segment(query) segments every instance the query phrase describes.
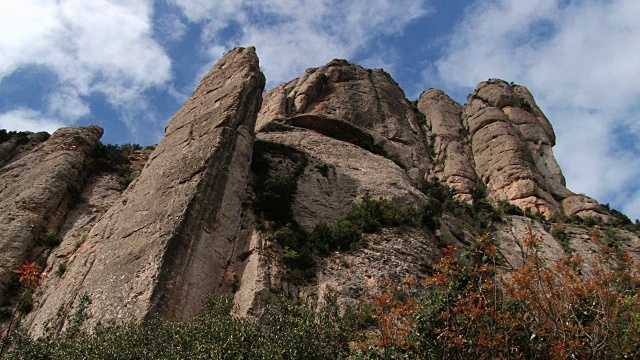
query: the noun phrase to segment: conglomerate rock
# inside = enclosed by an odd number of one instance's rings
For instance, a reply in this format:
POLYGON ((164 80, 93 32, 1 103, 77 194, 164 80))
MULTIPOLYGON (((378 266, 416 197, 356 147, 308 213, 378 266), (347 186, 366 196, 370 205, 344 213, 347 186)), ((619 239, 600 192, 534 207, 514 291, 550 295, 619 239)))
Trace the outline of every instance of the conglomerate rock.
POLYGON ((559 201, 572 194, 565 186, 564 178, 550 148, 555 144, 555 138, 550 123, 538 108, 527 88, 509 84, 501 80, 491 79, 479 84, 474 93, 470 95, 464 108, 463 121, 469 133, 475 166, 476 174, 487 185, 492 196, 496 200, 507 201, 522 208, 530 208, 534 211, 550 216, 561 214, 562 208, 559 201))
POLYGON ((258 117, 257 128, 258 132, 275 119, 281 119, 303 114, 321 115, 346 121, 366 130, 374 137, 376 146, 388 157, 403 167, 415 182, 422 180, 429 163, 424 134, 420 122, 420 117, 413 109, 400 88, 390 76, 381 69, 368 70, 344 60, 334 60, 322 67, 309 69, 299 78, 278 87, 265 94, 263 107, 258 117))
POLYGON ((31 333, 39 336, 46 321, 57 321, 63 327, 67 318, 76 311, 82 300, 91 302, 84 310, 87 320, 84 325, 91 329, 97 322, 142 320, 156 314, 169 319, 186 319, 198 312, 206 296, 222 286, 229 261, 235 253, 243 251, 245 244, 235 244, 247 182, 252 149, 254 123, 260 106, 264 80, 260 71, 254 48, 237 48, 224 55, 202 80, 192 96, 168 123, 164 137, 153 152, 141 174, 91 231, 83 245, 72 257, 61 281, 43 300, 31 322, 31 333))
POLYGON ((462 123, 462 116, 463 108, 440 90, 431 89, 422 93, 417 102, 417 109, 426 116, 427 126, 427 134, 430 140, 430 145, 433 150, 433 161, 428 176, 434 177, 442 183, 448 185, 455 193, 455 199, 467 202, 471 200, 473 190, 477 180, 469 140, 462 123))
POLYGON ((98 127, 61 129, 51 139, 32 149, 44 137, 30 139, 27 144, 1 143, 0 162, 7 161, 0 171, 0 280, 25 257, 39 237, 48 230, 59 231, 62 243, 50 251, 47 272, 56 272, 35 295, 34 311, 20 321, 33 337, 66 330, 81 316, 89 330, 99 323, 141 321, 157 316, 172 320, 186 320, 199 311, 203 300, 212 293, 233 292, 238 314, 260 317, 267 304, 282 296, 294 299, 320 297, 330 289, 336 290, 341 303, 354 305, 375 298, 385 277, 397 282, 407 274, 424 279, 441 256, 441 247, 452 245, 465 252, 479 235, 488 231, 509 266, 521 266, 523 237, 531 230, 540 236, 540 253, 552 261, 571 251, 591 260, 609 243, 636 259, 640 239, 633 231, 608 229, 594 242, 595 227, 552 223, 466 204, 454 209, 456 202, 441 199, 421 186, 424 180, 435 180, 452 188, 455 199, 472 204, 482 182, 494 204, 503 201, 544 214, 599 218, 603 225, 613 220, 606 209, 591 198, 570 192, 551 150, 556 140, 551 125, 526 88, 494 79, 480 83, 463 108, 440 90, 425 90, 413 106, 390 76, 381 69, 370 70, 336 59, 264 94, 264 82, 254 48, 237 48, 226 54, 202 80, 198 88, 168 124, 164 138, 149 157, 143 151, 134 153, 134 172, 141 174, 125 191, 114 175, 98 175, 81 185, 83 161, 102 135, 98 127), (319 260, 315 278, 303 280, 289 275, 282 246, 273 233, 286 227, 309 234, 319 222, 334 223, 346 217, 353 205, 367 197, 390 200, 397 204, 415 206, 424 224, 365 234, 362 248, 347 252, 337 251, 319 260), (286 206, 288 225, 265 220, 260 210, 258 185, 269 182, 285 184, 291 193, 270 195, 291 200, 286 206), (79 195, 83 201, 68 211, 69 198, 79 195), (479 211, 493 212, 488 221, 481 219, 479 211), (266 172, 258 171, 260 161, 264 161, 266 172))
POLYGON ((355 203, 360 201, 366 196, 377 199, 383 198, 407 205, 420 206, 426 197, 413 186, 411 180, 403 170, 393 162, 381 156, 372 153, 352 144, 324 136, 316 132, 304 129, 291 129, 290 131, 264 132, 258 134, 258 139, 275 142, 291 146, 303 152, 310 160, 298 180, 297 189, 292 206, 294 218, 303 229, 310 232, 319 221, 332 222, 344 218, 355 203))
POLYGON ((0 169, 0 299, 4 298, 4 291, 12 272, 26 257, 40 239, 48 232, 57 232, 64 219, 71 197, 71 189, 80 187, 83 175, 83 163, 89 153, 97 144, 102 134, 102 129, 96 126, 63 128, 55 132, 49 139, 18 159, 11 162, 0 169))

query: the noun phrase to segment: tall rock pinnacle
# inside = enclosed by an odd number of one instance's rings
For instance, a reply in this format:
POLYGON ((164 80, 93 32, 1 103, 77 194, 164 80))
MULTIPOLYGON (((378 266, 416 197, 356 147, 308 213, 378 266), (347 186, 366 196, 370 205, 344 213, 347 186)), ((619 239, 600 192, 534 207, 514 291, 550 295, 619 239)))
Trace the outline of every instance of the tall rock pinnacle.
POLYGON ((430 146, 433 152, 433 162, 427 176, 434 177, 451 188, 455 193, 455 198, 462 201, 471 201, 473 189, 476 184, 477 178, 474 167, 472 155, 468 137, 461 120, 463 108, 440 90, 431 89, 422 93, 418 100, 417 107, 427 118, 426 128, 430 146))
POLYGON ((48 320, 56 321, 56 315, 61 308, 67 317, 74 312, 83 298, 91 301, 86 311, 89 320, 86 326, 92 327, 99 321, 138 321, 157 315, 170 319, 186 319, 197 313, 206 296, 221 287, 229 261, 235 254, 234 240, 240 224, 240 215, 247 185, 254 135, 253 131, 264 85, 255 48, 235 48, 224 55, 202 80, 193 94, 170 121, 161 140, 138 178, 90 232, 86 241, 70 261, 67 271, 55 290, 50 294, 45 291, 41 307, 31 322, 31 333, 42 331, 42 325, 48 320))
POLYGON ((562 214, 561 200, 573 194, 565 187, 565 181, 560 168, 553 155, 552 148, 555 143, 555 135, 550 123, 534 102, 533 97, 525 87, 509 84, 502 80, 491 79, 479 84, 474 93, 470 95, 464 110, 463 121, 469 133, 477 175, 488 187, 495 200, 508 201, 523 208, 529 208, 549 216, 562 214))

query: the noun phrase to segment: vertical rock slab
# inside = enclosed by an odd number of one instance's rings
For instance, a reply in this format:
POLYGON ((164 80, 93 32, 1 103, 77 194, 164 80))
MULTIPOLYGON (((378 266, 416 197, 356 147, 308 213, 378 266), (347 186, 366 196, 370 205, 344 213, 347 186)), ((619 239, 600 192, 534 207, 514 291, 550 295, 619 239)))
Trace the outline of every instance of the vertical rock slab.
POLYGON ((258 132, 274 120, 307 114, 320 115, 315 120, 322 121, 323 116, 343 120, 368 131, 376 140, 376 147, 382 149, 387 157, 403 167, 413 180, 417 182, 423 178, 429 163, 425 137, 421 127, 421 118, 414 110, 401 89, 388 73, 381 69, 367 69, 343 60, 334 60, 319 68, 307 69, 301 77, 276 88, 265 95, 265 103, 259 115, 257 125, 258 132))
POLYGON ((442 183, 447 185, 454 191, 456 199, 462 201, 471 201, 473 189, 477 179, 474 167, 473 157, 466 130, 462 123, 462 106, 454 101, 442 91, 437 89, 429 89, 420 95, 417 104, 418 110, 426 116, 427 135, 430 139, 429 143, 432 148, 433 161, 427 176, 436 178, 442 183))
POLYGON ((154 150, 141 174, 89 234, 87 240, 71 261, 60 284, 43 296, 43 301, 30 326, 31 335, 39 336, 46 321, 56 321, 62 331, 66 322, 84 300, 85 327, 92 328, 97 322, 141 320, 157 315, 173 320, 187 319, 198 312, 206 296, 222 287, 228 265, 239 250, 234 240, 240 227, 243 200, 247 186, 254 136, 253 131, 264 85, 255 48, 235 48, 224 56, 201 81, 194 93, 170 121, 165 131, 165 136, 154 150), (56 316, 60 309, 63 316, 56 316))
POLYGON ((71 196, 70 189, 79 187, 82 181, 84 160, 96 145, 102 135, 102 129, 96 126, 63 128, 54 133, 49 139, 18 159, 13 161, 0 169, 0 299, 4 298, 4 290, 13 269, 17 268, 34 246, 36 241, 48 231, 57 231, 65 217, 71 196))

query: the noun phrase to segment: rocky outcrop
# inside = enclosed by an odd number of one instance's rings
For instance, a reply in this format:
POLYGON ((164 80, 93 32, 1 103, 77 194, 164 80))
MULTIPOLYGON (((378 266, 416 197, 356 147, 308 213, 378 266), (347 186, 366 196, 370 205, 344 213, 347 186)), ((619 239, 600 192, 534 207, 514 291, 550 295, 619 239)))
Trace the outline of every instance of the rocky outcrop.
MULTIPOLYGON (((463 108, 440 90, 426 90, 412 106, 389 74, 336 59, 324 66, 307 70, 302 76, 261 96, 264 85, 254 48, 236 48, 222 57, 167 126, 165 136, 152 153, 140 149, 129 154, 133 175, 141 174, 127 187, 113 174, 96 174, 82 184, 82 163, 102 133, 98 127, 61 129, 39 146, 35 137, 21 144, 2 142, 0 161, 7 161, 0 171, 0 275, 5 277, 34 247, 37 239, 48 230, 58 231, 62 243, 47 250, 49 278, 35 295, 34 311, 20 321, 32 336, 62 332, 85 319, 82 325, 90 329, 99 323, 142 321, 158 316, 171 320, 185 320, 198 313, 203 300, 212 293, 233 292, 238 314, 260 317, 266 305, 280 297, 316 300, 332 288, 344 305, 373 300, 385 278, 397 282, 408 275, 423 279, 441 257, 441 248, 450 244, 463 251, 472 247, 477 236, 488 231, 509 266, 518 267, 522 262, 521 240, 531 230, 540 236, 540 254, 552 261, 571 251, 590 259, 607 247, 630 252, 636 260, 640 238, 632 231, 607 228, 599 241, 593 237, 595 220, 583 221, 574 217, 598 217, 605 224, 612 219, 607 209, 588 197, 570 192, 551 150, 555 143, 553 129, 526 88, 494 79, 480 84, 463 108), (360 234, 363 226, 352 217, 340 224, 365 240, 349 251, 323 250, 313 241, 338 239, 335 224, 346 217, 355 204, 368 198, 390 200, 402 208, 405 227, 387 228, 372 234, 360 234), (487 199, 478 199, 483 183, 492 202, 506 201, 548 216, 566 214, 556 224, 523 216, 513 207, 492 208, 487 199), (330 224, 328 237, 309 236, 320 221, 330 224), (432 179, 451 188, 455 199, 469 204, 453 202, 447 188, 421 182, 432 179)), ((383 212, 398 212, 386 201, 374 214, 358 213, 371 219, 383 212)))
POLYGON ((306 154, 308 162, 297 182, 297 189, 292 206, 294 219, 305 231, 311 231, 318 222, 323 221, 332 223, 345 217, 353 205, 366 196, 374 198, 385 198, 400 203, 419 207, 425 201, 425 196, 414 187, 412 181, 400 167, 388 159, 372 153, 352 144, 324 136, 313 131, 298 129, 292 129, 288 131, 266 132, 257 134, 259 139, 288 145, 306 154))
POLYGON ((317 297, 321 300, 328 291, 335 291, 339 297, 341 304, 355 308, 361 303, 373 301, 384 287, 384 281, 388 280, 396 284, 401 282, 406 276, 412 276, 418 281, 425 278, 429 267, 440 259, 442 254, 434 235, 419 229, 387 229, 378 234, 368 234, 366 240, 369 245, 366 248, 347 253, 335 253, 323 262, 317 278, 317 297))
POLYGON ((464 109, 463 120, 469 133, 477 175, 488 187, 494 200, 508 201, 522 208, 530 208, 534 211, 550 216, 562 214, 562 207, 559 201, 571 195, 570 191, 566 189, 563 175, 553 155, 551 147, 555 144, 555 137, 549 122, 539 109, 527 89, 521 86, 509 84, 501 80, 492 79, 478 85, 474 93, 470 95, 464 109))
POLYGON ((8 138, 4 141, 0 141, 0 167, 11 161, 16 161, 27 154, 37 146, 48 139, 51 136, 45 132, 32 133, 24 132, 13 134, 6 134, 8 138))
POLYGON ((4 290, 12 269, 16 268, 27 256, 37 243, 48 231, 57 232, 63 221, 72 198, 71 192, 79 187, 83 178, 83 164, 88 154, 97 144, 102 134, 102 129, 96 126, 83 128, 79 127, 59 129, 49 139, 18 159, 14 159, 0 170, 0 298, 4 298, 4 290))
MULTIPOLYGON (((277 148, 286 147, 280 155, 268 152, 254 157, 265 156, 270 159, 268 178, 281 181, 285 179, 295 181, 295 189, 290 206, 292 219, 300 228, 309 233, 320 222, 333 223, 345 217, 354 205, 365 197, 389 199, 398 203, 420 207, 426 201, 426 197, 414 187, 411 180, 402 168, 390 160, 367 150, 366 142, 360 142, 371 138, 354 136, 362 133, 340 120, 323 118, 323 128, 318 128, 319 122, 314 122, 310 129, 304 128, 309 124, 303 124, 308 115, 279 122, 276 131, 272 125, 271 130, 258 133, 257 140, 277 148), (337 138, 331 137, 336 129, 344 130, 335 134, 337 138), (330 131, 329 137, 323 134, 330 131)), ((282 261, 283 249, 270 238, 268 231, 263 231, 265 226, 254 219, 250 208, 242 216, 246 224, 241 227, 249 233, 249 247, 234 270, 238 286, 234 299, 240 315, 260 316, 266 305, 277 300, 277 295, 296 300, 315 292, 317 287, 322 293, 326 288, 326 283, 320 282, 310 290, 288 279, 286 267, 282 261)), ((357 284, 361 284, 362 278, 354 279, 357 284)), ((283 208, 278 210, 283 213, 289 211, 283 208)), ((309 118, 316 119, 317 115, 309 118)))
POLYGON ((449 186, 455 193, 454 197, 458 200, 465 202, 471 201, 473 190, 477 180, 468 134, 462 123, 462 116, 463 108, 440 90, 431 89, 422 93, 417 102, 417 109, 426 116, 426 125, 429 144, 433 152, 433 162, 428 173, 428 177, 434 177, 440 182, 449 186))
POLYGON ((230 259, 244 250, 246 244, 236 244, 235 239, 239 228, 249 169, 255 119, 261 103, 261 95, 264 82, 259 69, 258 59, 253 48, 236 48, 225 55, 202 80, 192 96, 169 122, 163 138, 151 155, 142 173, 88 234, 87 240, 70 260, 67 270, 55 290, 43 295, 43 301, 31 322, 30 331, 37 336, 47 321, 59 321, 63 328, 65 319, 76 311, 82 299, 89 299, 90 305, 84 309, 88 320, 84 325, 90 328, 100 321, 138 321, 157 315, 170 319, 185 319, 197 313, 205 297, 222 286, 230 259))
MULTIPOLYGON (((429 163, 429 159, 425 143, 425 137, 420 125, 421 117, 414 110, 395 81, 381 69, 368 70, 343 60, 334 60, 323 67, 308 69, 301 77, 274 89, 266 94, 257 124, 258 132, 275 119, 281 119, 303 114, 323 115, 331 118, 343 120, 368 131, 375 140, 375 146, 383 150, 387 157, 403 167, 414 181, 421 181, 429 163)), ((313 121, 322 121, 321 117, 313 121)))

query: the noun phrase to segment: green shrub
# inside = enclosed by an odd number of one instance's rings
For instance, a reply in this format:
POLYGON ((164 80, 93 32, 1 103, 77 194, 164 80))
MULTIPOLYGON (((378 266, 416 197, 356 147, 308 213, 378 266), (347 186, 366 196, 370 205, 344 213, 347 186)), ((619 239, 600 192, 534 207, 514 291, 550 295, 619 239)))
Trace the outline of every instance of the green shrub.
POLYGON ((39 242, 39 244, 47 247, 52 248, 59 245, 62 241, 62 240, 55 230, 49 230, 42 236, 39 242))
POLYGON ((99 143, 92 151, 85 162, 84 167, 87 175, 91 176, 103 173, 113 173, 117 175, 121 184, 126 187, 135 177, 131 170, 129 156, 136 150, 141 150, 140 145, 134 144, 123 144, 122 146, 116 145, 99 143))
POLYGON ((356 225, 349 221, 345 220, 338 220, 332 227, 332 231, 333 245, 339 250, 344 251, 352 249, 357 247, 360 242, 362 238, 362 230, 357 227, 356 225))
POLYGON ((138 144, 125 143, 119 146, 120 150, 124 155, 128 157, 132 155, 136 151, 142 150, 142 147, 138 144))
POLYGON ((600 223, 600 218, 595 218, 590 216, 583 218, 583 224, 589 227, 592 227, 600 223))
POLYGON ((32 133, 31 132, 19 131, 8 131, 5 129, 0 129, 0 144, 5 142, 13 138, 15 138, 18 145, 22 145, 28 143, 29 141, 29 137, 32 133))
POLYGON ((57 265, 55 273, 58 277, 60 277, 66 272, 67 266, 66 262, 62 262, 57 265))
POLYGON ((384 227, 413 226, 420 224, 420 215, 414 207, 398 205, 391 201, 385 199, 375 200, 367 197, 361 202, 352 208, 346 219, 361 229, 364 233, 373 233, 378 231, 384 227))
POLYGON ((277 227, 283 226, 294 223, 291 207, 297 188, 298 179, 309 161, 305 154, 294 148, 283 144, 260 140, 254 142, 251 169, 257 177, 253 187, 256 198, 254 202, 254 212, 265 220, 273 221, 277 227), (279 161, 290 163, 292 167, 276 174, 273 170, 279 161))
POLYGON ((526 214, 525 213, 521 208, 506 201, 500 201, 497 208, 505 214, 510 215, 516 215, 523 216, 526 214))
POLYGON ((345 251, 357 249, 361 246, 363 232, 371 233, 379 230, 383 227, 406 226, 416 226, 420 224, 420 213, 413 207, 399 205, 387 200, 375 200, 366 197, 361 203, 354 205, 345 219, 339 220, 331 225, 324 222, 319 222, 309 234, 301 230, 297 224, 291 223, 278 227, 270 232, 270 238, 282 246, 284 250, 283 260, 295 273, 292 281, 302 281, 314 278, 318 257, 329 255, 333 251, 345 251))
POLYGON ((218 296, 209 300, 203 313, 186 322, 170 322, 160 319, 152 320, 141 326, 135 324, 100 326, 92 334, 78 332, 72 336, 64 333, 60 336, 32 340, 24 333, 16 333, 12 339, 12 345, 6 355, 6 359, 237 359, 333 359, 346 358, 349 353, 349 342, 355 337, 351 327, 351 315, 340 315, 336 301, 329 298, 318 311, 301 304, 283 302, 277 306, 269 307, 260 323, 232 315, 233 301, 231 296, 218 296))
POLYGON ((573 251, 570 247, 570 240, 565 230, 565 227, 561 226, 554 226, 553 228, 552 226, 550 233, 559 243, 567 253, 571 253, 573 251))
POLYGON ((440 224, 438 220, 442 215, 444 210, 444 203, 432 198, 429 198, 427 204, 424 205, 422 214, 421 219, 422 224, 432 231, 438 230, 440 224))

